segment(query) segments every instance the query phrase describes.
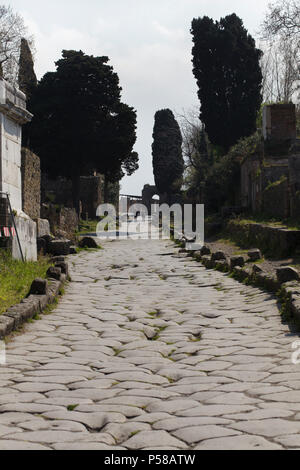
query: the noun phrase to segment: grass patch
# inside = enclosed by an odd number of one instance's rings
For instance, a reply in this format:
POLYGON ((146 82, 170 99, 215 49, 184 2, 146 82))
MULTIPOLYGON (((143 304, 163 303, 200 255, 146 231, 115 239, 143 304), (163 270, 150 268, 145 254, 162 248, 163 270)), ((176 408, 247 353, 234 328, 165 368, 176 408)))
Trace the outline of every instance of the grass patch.
POLYGON ((99 223, 99 220, 80 220, 77 234, 79 235, 83 235, 89 233, 95 233, 97 228, 97 224, 99 223))
POLYGON ((291 230, 300 230, 300 220, 291 218, 283 219, 276 218, 269 216, 265 214, 256 214, 255 216, 250 215, 246 218, 242 218, 236 219, 239 224, 253 224, 257 223, 266 225, 279 228, 283 228, 291 230))
POLYGON ((98 252, 98 251, 103 249, 102 246, 99 245, 97 248, 80 247, 76 247, 76 251, 78 255, 79 254, 83 252, 98 252))
POLYGON ((70 411, 74 411, 79 405, 80 404, 75 404, 73 405, 68 405, 67 410, 70 411))
POLYGON ((28 295, 31 284, 36 277, 45 278, 47 270, 51 265, 50 258, 42 256, 37 262, 28 261, 24 263, 18 260, 12 259, 11 255, 8 251, 1 249, 0 252, 0 314, 4 313, 8 308, 18 303, 28 295))

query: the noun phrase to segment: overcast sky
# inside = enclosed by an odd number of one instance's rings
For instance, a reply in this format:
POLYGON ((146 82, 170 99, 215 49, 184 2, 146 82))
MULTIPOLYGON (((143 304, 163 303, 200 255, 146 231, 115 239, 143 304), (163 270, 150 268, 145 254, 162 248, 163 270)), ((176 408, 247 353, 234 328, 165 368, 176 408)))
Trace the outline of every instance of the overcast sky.
POLYGON ((107 55, 119 77, 123 89, 122 100, 136 109, 138 117, 137 141, 135 149, 140 154, 140 169, 130 177, 125 177, 121 183, 121 192, 128 194, 140 194, 145 183, 153 184, 152 161, 151 151, 154 114, 158 109, 169 108, 178 113, 195 106, 199 106, 195 80, 192 73, 191 54, 192 43, 190 29, 192 18, 205 15, 217 19, 233 12, 240 16, 249 32, 255 37, 267 7, 269 0, 106 0, 52 0, 48 2, 37 0, 12 0, 6 3, 23 16, 30 33, 34 35, 36 47, 36 72, 39 79, 48 71, 55 70, 54 62, 60 58, 62 49, 81 49, 86 53, 100 56, 107 55))

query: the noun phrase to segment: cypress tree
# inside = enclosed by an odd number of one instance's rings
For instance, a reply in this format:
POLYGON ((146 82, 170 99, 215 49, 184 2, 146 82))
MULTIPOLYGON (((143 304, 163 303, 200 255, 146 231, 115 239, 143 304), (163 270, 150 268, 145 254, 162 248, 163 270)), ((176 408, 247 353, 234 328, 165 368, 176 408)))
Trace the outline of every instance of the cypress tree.
POLYGON ((206 16, 193 20, 191 32, 193 37, 194 46, 192 50, 193 62, 193 71, 198 87, 198 95, 201 105, 200 119, 204 123, 210 142, 227 150, 241 138, 253 134, 256 129, 256 119, 262 100, 261 92, 262 76, 259 62, 262 52, 256 48, 254 40, 244 27, 241 19, 237 15, 233 14, 215 22, 206 16))
POLYGON ((171 110, 169 109, 163 109, 155 113, 155 121, 153 133, 153 143, 152 147, 153 163, 153 168, 156 187, 161 194, 166 193, 170 195, 179 191, 181 187, 184 168, 184 164, 182 152, 182 135, 178 124, 171 110))
POLYGON ((37 79, 36 75, 34 71, 34 64, 32 54, 28 42, 25 38, 21 38, 21 46, 19 64, 19 72, 18 81, 20 90, 24 92, 29 100, 34 89, 37 85, 37 79))

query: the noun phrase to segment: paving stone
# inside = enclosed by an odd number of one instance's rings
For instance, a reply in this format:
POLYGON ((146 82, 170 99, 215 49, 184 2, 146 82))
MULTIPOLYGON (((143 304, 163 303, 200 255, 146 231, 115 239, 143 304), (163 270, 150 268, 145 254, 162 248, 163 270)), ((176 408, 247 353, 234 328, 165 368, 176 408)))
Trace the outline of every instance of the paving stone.
POLYGON ((271 442, 261 437, 257 436, 249 436, 247 435, 243 436, 239 436, 215 438, 206 440, 203 441, 194 448, 194 450, 259 450, 279 450, 283 448, 279 445, 271 442))
POLYGON ((295 422, 282 419, 278 418, 279 419, 270 419, 256 420, 247 422, 243 422, 230 425, 233 429, 235 429, 251 434, 261 435, 267 437, 274 437, 289 434, 300 433, 300 422, 295 422))
POLYGON ((225 424, 230 424, 230 420, 227 420, 222 418, 212 417, 182 418, 178 418, 174 417, 174 418, 163 419, 158 421, 153 424, 153 429, 171 431, 177 430, 183 428, 189 428, 193 426, 201 426, 222 424, 227 425, 225 424))
POLYGON ((1 439, 0 442, 0 450, 27 450, 25 451, 34 450, 51 450, 50 448, 39 444, 35 444, 28 442, 22 442, 11 440, 1 439))
POLYGON ((155 446, 168 446, 166 447, 172 446, 176 448, 183 449, 187 449, 187 445, 182 441, 172 436, 164 431, 142 431, 123 443, 123 446, 131 450, 143 449, 147 447, 153 448, 155 446))
POLYGON ((78 441, 80 442, 64 443, 57 443, 52 446, 53 449, 56 450, 79 451, 96 450, 114 450, 112 451, 126 450, 124 447, 108 445, 99 442, 82 442, 78 441))
POLYGON ((21 391, 28 392, 41 392, 41 393, 53 390, 67 390, 67 389, 64 385, 60 384, 52 383, 53 384, 45 383, 24 382, 16 385, 14 385, 14 389, 21 391))
POLYGON ((300 435, 298 434, 292 434, 290 435, 289 435, 277 437, 274 439, 277 443, 289 448, 295 448, 298 450, 300 447, 300 435))
POLYGON ((45 444, 49 444, 57 442, 73 442, 75 437, 77 441, 88 439, 89 435, 88 431, 83 432, 79 432, 73 433, 75 432, 61 431, 42 431, 34 432, 27 432, 12 434, 9 435, 9 438, 13 440, 22 440, 30 442, 35 442, 45 444))
POLYGON ((194 426, 188 427, 171 432, 177 438, 183 440, 190 445, 197 443, 206 439, 210 439, 222 436, 229 436, 241 434, 239 432, 222 426, 212 425, 203 425, 199 426, 194 426))
POLYGON ((116 424, 112 423, 105 426, 102 431, 112 435, 118 445, 119 444, 129 439, 129 438, 139 432, 151 430, 150 424, 139 422, 129 422, 122 424, 116 424))
POLYGON ((75 421, 83 424, 87 426, 91 429, 96 430, 102 429, 106 424, 115 422, 122 423, 126 421, 125 416, 119 413, 111 412, 103 412, 83 413, 75 411, 55 411, 43 413, 43 417, 48 418, 46 419, 60 420, 75 421))
POLYGON ((182 399, 178 400, 174 399, 175 400, 162 401, 156 402, 149 404, 146 408, 147 412, 153 413, 156 412, 165 412, 170 413, 181 410, 185 410, 189 409, 194 408, 198 405, 198 402, 194 400, 182 399))

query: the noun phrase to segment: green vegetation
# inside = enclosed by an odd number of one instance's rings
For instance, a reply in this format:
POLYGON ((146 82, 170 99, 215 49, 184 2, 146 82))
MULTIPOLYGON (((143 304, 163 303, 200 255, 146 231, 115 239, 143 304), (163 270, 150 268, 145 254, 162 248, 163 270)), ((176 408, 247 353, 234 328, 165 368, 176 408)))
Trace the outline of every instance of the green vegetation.
POLYGON ((283 175, 282 176, 279 180, 278 180, 274 182, 269 182, 269 183, 265 189, 265 191, 267 191, 275 187, 280 185, 286 181, 287 181, 287 177, 283 175))
POLYGON ((68 411, 73 411, 80 405, 76 404, 73 404, 75 405, 69 405, 67 408, 68 411))
POLYGON ((11 254, 8 252, 1 249, 0 252, 0 314, 4 313, 8 308, 20 302, 23 298, 27 296, 32 282, 36 277, 44 278, 46 277, 46 273, 51 264, 48 257, 40 257, 38 262, 26 262, 24 263, 18 260, 12 259, 11 254))
POLYGON ((95 233, 96 231, 97 225, 99 222, 99 220, 81 220, 79 221, 78 234, 83 235, 89 233, 95 233))
POLYGON ((300 230, 300 220, 290 218, 286 219, 281 219, 272 217, 262 213, 263 214, 248 215, 247 218, 238 218, 234 220, 234 222, 241 225, 252 224, 258 223, 274 227, 282 228, 292 230, 300 230))

